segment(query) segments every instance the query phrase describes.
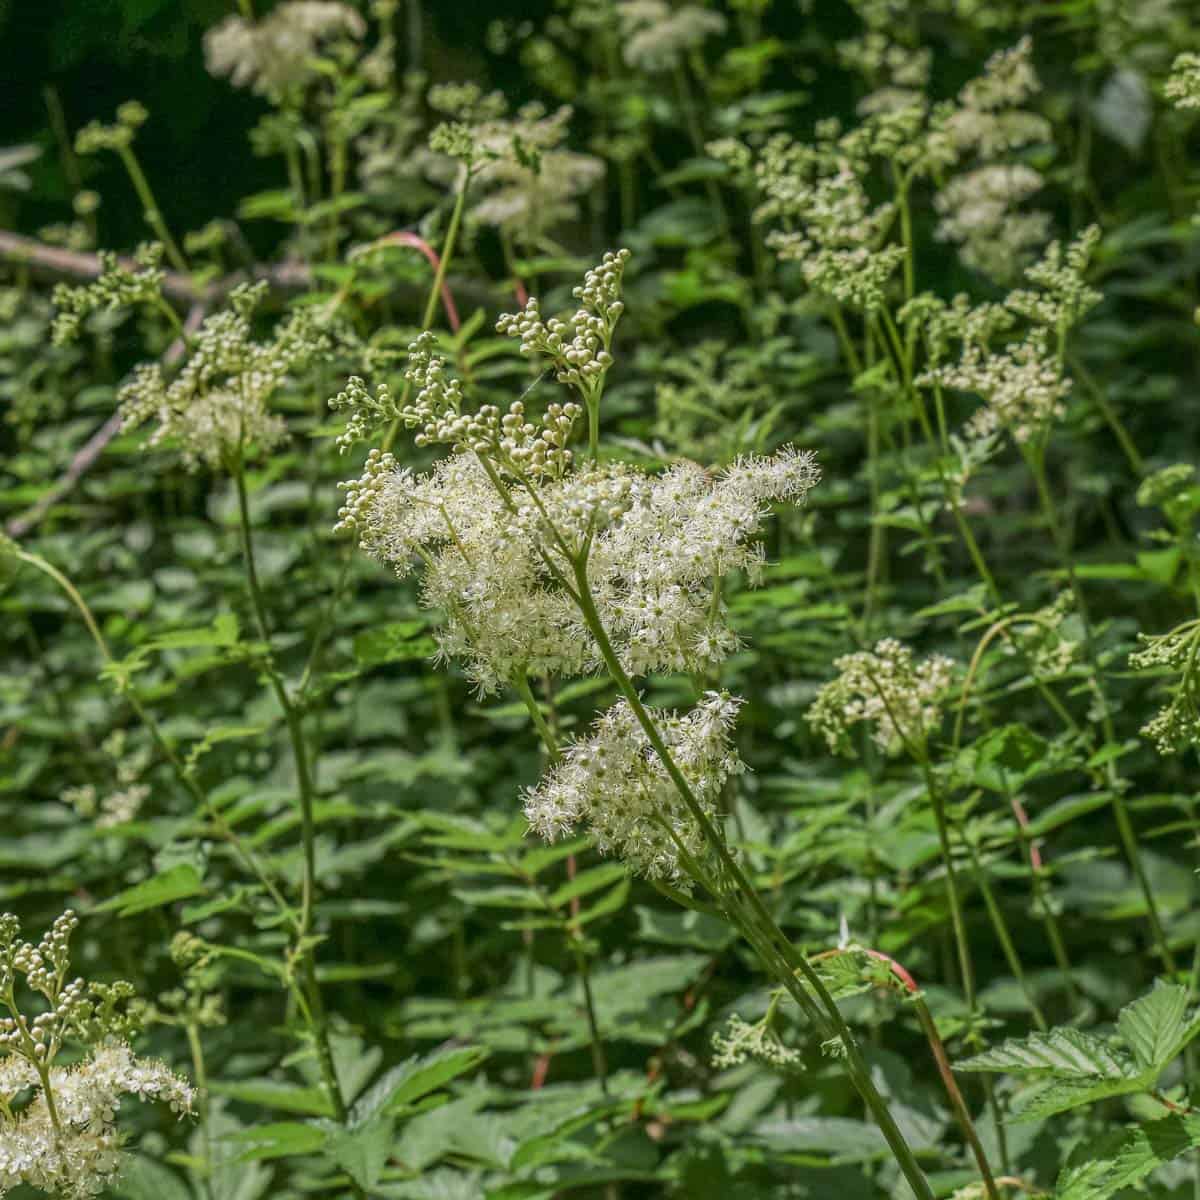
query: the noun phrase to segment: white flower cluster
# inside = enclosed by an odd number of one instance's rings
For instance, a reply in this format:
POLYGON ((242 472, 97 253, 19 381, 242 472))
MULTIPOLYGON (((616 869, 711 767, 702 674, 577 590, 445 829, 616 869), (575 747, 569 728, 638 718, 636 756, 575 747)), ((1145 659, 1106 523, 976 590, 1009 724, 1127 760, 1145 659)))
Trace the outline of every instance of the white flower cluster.
POLYGON ((966 431, 979 442, 1005 430, 1020 444, 1038 439, 1064 412, 1064 401, 1072 388, 1056 348, 1065 336, 1103 297, 1086 283, 1085 273, 1100 236, 1097 226, 1086 228, 1065 250, 1057 242, 1051 243, 1042 259, 1025 270, 1026 279, 1037 287, 1011 291, 1001 306, 985 305, 972 309, 958 299, 952 307, 930 311, 927 329, 932 361, 940 361, 951 338, 962 341, 962 353, 958 363, 934 366, 916 379, 921 386, 939 386, 975 393, 985 401, 968 422, 966 431), (991 340, 1011 327, 1015 315, 1034 323, 1023 340, 1002 349, 990 349, 991 340))
POLYGON ((1142 734, 1152 740, 1160 754, 1178 753, 1200 744, 1200 674, 1197 669, 1200 652, 1200 621, 1187 622, 1166 634, 1157 636, 1138 634, 1143 647, 1129 656, 1129 663, 1136 671, 1169 672, 1176 675, 1171 698, 1141 729, 1142 734))
POLYGON ((1178 109, 1193 109, 1200 108, 1200 53, 1186 52, 1177 56, 1172 65, 1171 73, 1164 86, 1164 94, 1178 109))
POLYGON ((831 750, 847 751, 849 728, 861 723, 874 725, 873 740, 885 754, 895 754, 905 750, 923 752, 928 737, 941 725, 943 700, 953 680, 954 662, 945 656, 935 655, 915 663, 911 649, 893 638, 880 640, 872 651, 862 651, 840 657, 834 664, 840 675, 822 687, 808 713, 810 724, 824 736, 831 750))
POLYGON ((852 159, 829 140, 812 147, 804 146, 781 134, 769 140, 755 166, 756 181, 764 200, 755 213, 754 220, 780 219, 784 228, 769 235, 768 242, 781 259, 797 261, 808 285, 817 293, 866 312, 883 304, 885 284, 905 257, 902 247, 881 245, 895 217, 893 204, 873 205, 862 178, 866 163, 860 158, 852 159))
POLYGON ((327 348, 328 340, 317 328, 313 314, 303 308, 282 322, 269 341, 259 342, 252 338, 251 313, 265 292, 265 284, 239 286, 230 296, 231 307, 208 318, 190 341, 188 360, 169 384, 159 363, 141 364, 119 393, 124 429, 130 429, 153 417, 159 424, 147 441, 148 448, 174 438, 188 467, 226 468, 253 452, 263 454, 287 438, 284 419, 269 411, 267 403, 291 372, 302 367, 327 348))
POLYGON ((471 184, 486 194, 469 208, 468 225, 497 227, 523 245, 534 245, 556 227, 578 217, 578 201, 604 177, 604 162, 595 156, 572 151, 565 146, 572 109, 565 105, 549 115, 536 101, 521 107, 514 116, 489 119, 472 129, 475 157, 471 184))
POLYGON ((343 35, 358 39, 366 33, 366 23, 360 14, 349 5, 331 0, 286 0, 258 22, 231 15, 204 35, 205 64, 211 75, 227 75, 236 88, 252 87, 255 92, 277 98, 315 78, 312 60, 322 42, 343 35))
POLYGON ((49 1105, 41 1076, 32 1063, 14 1054, 0 1058, 0 1099, 7 1110, 17 1096, 36 1088, 35 1096, 14 1116, 0 1115, 0 1196, 23 1184, 67 1200, 101 1195, 120 1171, 122 1138, 115 1121, 122 1095, 133 1095, 144 1101, 162 1100, 177 1114, 190 1113, 196 1093, 163 1063, 136 1057, 125 1043, 113 1042, 95 1048, 85 1059, 68 1067, 50 1067, 47 1073, 53 1109, 49 1105))
POLYGON ((994 160, 1049 137, 1049 126, 1045 119, 1021 108, 1040 88, 1031 60, 1032 44, 1028 36, 1011 49, 996 54, 988 61, 983 75, 967 84, 959 94, 957 110, 945 121, 945 130, 959 156, 976 155, 978 165, 951 180, 935 198, 935 206, 942 217, 937 236, 959 245, 963 262, 994 279, 1005 280, 1026 260, 1032 248, 1047 240, 1050 216, 1042 212, 1019 212, 1019 206, 1042 188, 1043 178, 1033 168, 1021 163, 1002 163, 994 160))
POLYGON ((751 1024, 736 1014, 732 1014, 724 1029, 715 1031, 712 1038, 713 1057, 712 1064, 715 1069, 729 1069, 750 1060, 755 1059, 776 1067, 797 1066, 802 1060, 802 1052, 783 1044, 767 1019, 751 1024))
POLYGON ((189 1112, 195 1095, 189 1085, 160 1063, 136 1058, 125 1044, 110 1038, 131 1028, 133 1020, 116 1009, 133 994, 129 984, 87 984, 81 979, 69 980, 69 938, 78 920, 69 910, 58 918, 37 945, 19 940, 19 923, 13 914, 0 914, 0 1006, 10 1014, 0 1020, 0 1197, 23 1183, 69 1200, 99 1195, 119 1172, 121 1137, 115 1123, 122 1094, 165 1101, 177 1112, 189 1112), (91 1048, 82 1060, 70 1066, 55 1065, 55 1058, 67 1036, 78 1038, 91 1048), (29 1016, 16 993, 19 979, 39 998, 43 1010, 29 1016))
POLYGON ((522 313, 501 315, 496 324, 497 332, 521 339, 522 354, 539 354, 549 360, 559 381, 575 387, 587 402, 594 403, 613 360, 610 350, 614 329, 624 309, 621 293, 623 273, 631 252, 624 250, 606 252, 601 263, 587 272, 582 285, 572 291, 582 305, 567 322, 556 317, 544 322, 537 297, 530 297, 522 313))
MULTIPOLYGON (((571 743, 538 785, 526 793, 524 811, 533 831, 553 842, 583 824, 589 828, 603 853, 614 853, 643 876, 688 887, 693 876, 684 863, 706 860, 704 833, 684 803, 628 703, 622 700, 601 715, 588 738, 571 743)), ((719 794, 728 777, 745 769, 731 746, 729 737, 740 702, 726 695, 709 692, 688 714, 654 711, 653 718, 667 748, 706 815, 715 820, 719 794)))
POLYGON ((721 35, 726 29, 726 18, 721 14, 694 4, 685 4, 674 7, 665 0, 619 0, 617 11, 623 59, 632 69, 655 73, 670 70, 678 66, 687 52, 698 49, 708 37, 721 35))
POLYGON ((773 456, 741 459, 716 477, 693 464, 681 464, 656 477, 619 464, 573 471, 530 487, 514 483, 501 492, 478 454, 460 452, 440 461, 428 475, 418 476, 374 451, 361 478, 349 485, 338 529, 357 532, 362 549, 406 574, 418 557, 424 564, 423 602, 447 615, 438 639, 444 656, 459 659, 483 693, 497 689, 521 674, 572 676, 601 668, 602 658, 563 582, 571 577, 570 558, 587 547, 586 573, 601 618, 626 669, 632 673, 709 671, 738 646, 712 594, 712 580, 739 569, 755 577, 761 554, 753 539, 772 499, 799 502, 820 477, 812 456, 789 448, 773 456))
POLYGON ((935 380, 945 387, 974 393, 983 399, 984 405, 976 411, 967 423, 967 430, 972 438, 983 439, 1002 429, 1007 430, 1019 444, 1038 438, 1051 423, 1065 412, 1064 400, 1071 386, 1044 335, 1035 334, 1018 343, 1010 350, 986 353, 977 346, 966 346, 958 364, 939 368, 923 377, 922 382, 935 380))
POLYGON ((94 785, 86 784, 64 789, 60 797, 63 802, 73 807, 81 817, 94 818, 97 829, 108 829, 134 820, 151 792, 145 784, 134 784, 116 789, 100 798, 94 785))

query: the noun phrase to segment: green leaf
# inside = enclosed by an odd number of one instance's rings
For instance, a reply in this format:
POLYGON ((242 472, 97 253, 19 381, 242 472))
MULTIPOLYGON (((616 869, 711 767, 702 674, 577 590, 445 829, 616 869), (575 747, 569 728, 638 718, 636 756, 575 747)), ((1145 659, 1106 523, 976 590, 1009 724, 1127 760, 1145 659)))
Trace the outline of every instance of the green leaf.
POLYGON ((371 1188, 378 1184, 389 1156, 393 1138, 393 1117, 377 1115, 353 1128, 330 1127, 323 1152, 350 1175, 354 1182, 363 1188, 371 1188))
POLYGON ((408 620, 366 630, 355 637, 353 643, 354 657, 361 665, 371 666, 392 662, 407 661, 429 658, 437 652, 437 645, 433 638, 425 634, 426 624, 425 620, 408 620))
POLYGON ((1122 1039, 1133 1052, 1140 1066, 1157 1074, 1171 1062, 1200 1030, 1200 1023, 1195 1018, 1189 1026, 1186 1020, 1188 989, 1157 979, 1152 990, 1120 1011, 1117 1024, 1122 1039))
POLYGON ((1144 1091, 1148 1085, 1144 1077, 1136 1076, 1126 1079, 1109 1079, 1097 1077, 1072 1079, 1053 1079, 1042 1082, 1018 1094, 1013 1100, 1012 1119, 1017 1123, 1043 1120, 1047 1117, 1107 1098, 1144 1091))
POLYGON ((248 1148, 239 1155, 238 1161, 248 1162, 317 1153, 325 1143, 327 1135, 318 1125, 295 1122, 280 1122, 253 1126, 229 1135, 227 1141, 247 1144, 248 1148))
POLYGON ((970 1071, 1003 1072, 1025 1077, 1089 1080, 1123 1080, 1137 1077, 1134 1066, 1124 1055, 1115 1053, 1105 1041, 1094 1035, 1070 1028, 1057 1028, 1044 1033, 1035 1033, 1023 1039, 1011 1039, 957 1064, 956 1069, 970 1071))
POLYGON ((181 1179, 170 1170, 145 1156, 138 1154, 129 1156, 123 1164, 116 1193, 125 1200, 193 1200, 190 1191, 181 1179))
POLYGON ((209 1088, 214 1093, 246 1104, 309 1115, 329 1117, 333 1115, 329 1101, 324 1091, 316 1087, 303 1087, 268 1079, 254 1079, 245 1081, 219 1081, 210 1083, 209 1088))
POLYGON ((190 863, 182 863, 122 891, 95 907, 94 912, 117 911, 120 917, 124 917, 169 904, 181 899, 203 894, 205 890, 202 878, 196 866, 190 863))
POLYGON ((589 894, 627 876, 627 870, 622 862, 602 864, 582 872, 574 879, 560 887, 550 896, 549 901, 553 907, 558 908, 567 904, 572 900, 589 894))
POLYGON ((482 1046, 450 1047, 424 1056, 415 1056, 385 1072, 353 1106, 350 1116, 351 1124, 361 1124, 381 1113, 394 1113, 438 1089, 456 1077, 476 1068, 488 1057, 489 1051, 482 1046))
POLYGON ((159 636, 148 643, 145 649, 157 649, 162 650, 207 647, 222 647, 235 645, 238 641, 239 627, 236 615, 232 613, 222 613, 214 619, 211 626, 172 632, 159 636))
POLYGON ((1164 1119, 1137 1126, 1086 1147, 1087 1161, 1065 1168, 1056 1182, 1055 1200, 1104 1200, 1143 1179, 1156 1169, 1200 1143, 1200 1117, 1174 1115, 1164 1119))

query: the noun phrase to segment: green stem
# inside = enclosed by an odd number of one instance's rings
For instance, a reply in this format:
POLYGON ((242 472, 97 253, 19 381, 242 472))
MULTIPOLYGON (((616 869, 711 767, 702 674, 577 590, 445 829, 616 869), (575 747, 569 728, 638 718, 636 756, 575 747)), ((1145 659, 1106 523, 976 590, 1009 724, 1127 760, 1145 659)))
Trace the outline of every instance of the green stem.
POLYGON ((240 461, 234 464, 233 476, 238 499, 239 525, 244 561, 254 617, 259 636, 266 646, 264 668, 285 719, 296 769, 300 808, 303 866, 298 942, 302 960, 302 970, 311 1013, 312 1029, 320 1069, 336 1120, 344 1122, 347 1110, 334 1067, 326 1020, 315 968, 315 945, 312 938, 315 880, 315 850, 314 791, 310 764, 300 716, 274 663, 265 603, 258 574, 251 527, 244 468, 240 461))
POLYGON ((204 1194, 207 1200, 213 1200, 212 1172, 213 1166, 212 1140, 207 1091, 207 1076, 202 1044, 198 1028, 194 1022, 189 1021, 185 1028, 191 1056, 193 1074, 199 1094, 199 1115, 202 1142, 204 1147, 204 1166, 202 1176, 202 1185, 204 1194))
MULTIPOLYGON (((453 254, 464 210, 471 174, 470 168, 464 165, 460 184, 439 258, 438 264, 422 318, 422 330, 428 330, 431 326, 441 294, 449 263, 453 254)), ((389 451, 398 435, 401 423, 398 417, 389 428, 381 444, 383 452, 389 451)), ((411 382, 406 381, 398 407, 406 407, 411 390, 411 382)))
POLYGON ((186 274, 189 270, 188 264, 171 234, 136 155, 130 146, 121 146, 118 151, 144 210, 145 219, 163 244, 168 258, 176 270, 186 274))
POLYGON ((736 862, 679 769, 616 654, 596 608, 582 558, 572 561, 577 590, 576 601, 612 678, 625 699, 693 819, 697 821, 705 839, 735 889, 741 914, 735 906, 730 914, 757 947, 765 965, 821 1030, 831 1031, 840 1041, 845 1051, 848 1075, 872 1114, 918 1200, 933 1200, 933 1193, 917 1160, 873 1081, 857 1041, 815 969, 795 949, 768 912, 759 895, 736 862), (755 927, 762 932, 755 938, 755 927), (805 979, 802 987, 797 975, 805 979))
MULTIPOLYGON (((1097 703, 1100 709, 1101 724, 1106 744, 1116 746, 1116 734, 1102 682, 1101 670, 1088 611, 1071 554, 1071 549, 1046 477, 1043 447, 1023 447, 1022 452, 1033 476, 1043 513, 1057 550, 1061 565, 1066 571, 1083 627, 1083 648, 1092 670, 1097 703)), ((1174 957, 1170 950, 1158 908, 1122 792, 1123 784, 1111 759, 1105 767, 1112 796, 1112 808, 1122 846, 1144 897, 1152 936, 1165 967, 1173 974, 1177 969, 1174 957)))
POLYGON ((919 763, 934 814, 942 860, 946 874, 946 887, 962 982, 969 1009, 974 1012, 976 1001, 975 979, 969 944, 967 937, 956 871, 954 867, 944 798, 937 784, 927 757, 921 756, 919 763))
POLYGON ((975 846, 968 836, 963 838, 971 860, 973 877, 982 895, 995 931, 1012 974, 1016 979, 1039 1031, 1046 1032, 1048 1024, 1030 988, 1006 921, 989 882, 975 846))

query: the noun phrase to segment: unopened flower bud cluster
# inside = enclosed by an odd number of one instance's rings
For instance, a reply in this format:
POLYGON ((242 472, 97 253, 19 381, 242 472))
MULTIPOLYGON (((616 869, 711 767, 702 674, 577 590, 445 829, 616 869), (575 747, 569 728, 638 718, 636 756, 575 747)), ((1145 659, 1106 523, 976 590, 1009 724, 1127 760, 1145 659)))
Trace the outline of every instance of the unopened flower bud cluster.
MULTIPOLYGON (((583 826, 591 832, 602 852, 615 854, 641 875, 688 887, 692 877, 685 860, 703 863, 707 857, 703 832, 684 803, 628 703, 622 700, 600 716, 588 737, 570 744, 538 786, 526 792, 524 810, 532 830, 552 842, 583 826)), ((653 717, 666 745, 706 815, 715 820, 720 792, 727 778, 745 769, 731 746, 730 735, 740 702, 728 695, 709 692, 689 713, 654 712, 653 717)))
POLYGON ((292 372, 302 368, 328 348, 328 338, 318 329, 314 315, 303 308, 281 322, 270 341, 254 341, 250 316, 265 292, 265 284, 242 285, 230 295, 230 308, 209 317, 190 341, 188 359, 169 383, 159 363, 141 364, 119 393, 125 430, 155 418, 158 424, 146 442, 149 448, 174 439, 187 467, 227 468, 253 454, 263 454, 287 438, 285 420, 268 409, 268 402, 292 372))
POLYGON ((1129 656, 1129 663, 1135 670, 1176 675, 1171 687, 1171 698, 1142 728, 1141 733, 1152 741, 1161 754, 1179 753, 1200 743, 1200 622, 1190 621, 1165 634, 1157 636, 1138 634, 1143 647, 1129 656))
POLYGON ((53 293, 53 301, 56 311, 51 337, 56 345, 68 344, 77 337, 86 318, 98 311, 114 311, 119 308, 142 304, 152 305, 162 302, 161 289, 165 274, 161 267, 163 248, 160 243, 146 243, 136 249, 133 269, 123 266, 115 253, 103 251, 99 254, 101 272, 98 278, 88 284, 77 286, 58 284, 53 293))
POLYGON ((132 996, 130 984, 87 984, 81 979, 69 980, 69 938, 78 921, 70 910, 58 917, 37 945, 19 940, 19 923, 13 914, 0 914, 0 1005, 10 1014, 0 1022, 0 1195, 23 1184, 68 1200, 99 1195, 115 1178, 121 1166, 121 1137, 115 1122, 122 1094, 165 1101, 176 1113, 190 1112, 195 1095, 189 1085, 160 1063, 135 1057, 125 1043, 110 1039, 131 1029, 132 1019, 120 1010, 132 996), (78 1039, 89 1049, 81 1061, 64 1068, 53 1061, 67 1035, 78 1039), (30 1016, 25 998, 17 996, 18 981, 39 998, 40 1011, 30 1016), (13 1101, 32 1092, 32 1098, 16 1109, 13 1101))
POLYGON ((1091 226, 1064 250, 1058 243, 1051 243, 1042 259, 1025 271, 1026 279, 1037 287, 1014 290, 1005 298, 1002 309, 988 304, 973 310, 960 303, 931 314, 926 326, 933 361, 940 359, 952 337, 963 341, 959 362, 934 366, 917 378, 917 384, 973 392, 985 402, 967 423, 967 434, 980 441, 1003 431, 1020 444, 1042 439, 1053 422, 1063 416, 1072 381, 1064 374, 1059 348, 1065 336, 1103 297, 1086 283, 1085 275, 1100 232, 1091 226), (1024 339, 999 349, 990 349, 991 340, 1011 325, 1014 314, 1033 322, 1024 339))
POLYGON ((613 331, 624 309, 621 293, 622 276, 631 252, 624 249, 606 253, 601 263, 586 274, 583 284, 572 292, 582 305, 568 322, 556 317, 544 322, 537 298, 531 297, 522 313, 502 315, 497 322, 497 332, 521 339, 521 353, 541 355, 550 361, 558 380, 576 388, 588 403, 594 403, 613 360, 610 351, 613 331))
POLYGON ((1193 52, 1186 52, 1177 56, 1172 65, 1171 73, 1164 86, 1164 95, 1179 109, 1200 109, 1200 54, 1193 52))
POLYGON ((801 1064, 802 1055, 799 1050, 784 1045, 773 1028, 769 1017, 751 1024, 735 1013, 729 1019, 723 1029, 716 1030, 712 1037, 712 1066, 717 1069, 729 1069, 750 1060, 756 1060, 775 1067, 791 1067, 801 1064))
POLYGON ((132 145, 137 129, 148 119, 149 113, 139 101, 128 101, 118 106, 116 124, 106 125, 96 121, 91 122, 78 131, 75 141, 76 154, 87 155, 107 150, 119 152, 127 149, 132 145))
POLYGON ((873 726, 872 738, 884 754, 923 753, 928 738, 941 725, 943 701, 953 681, 954 662, 939 654, 915 662, 911 649, 893 638, 879 640, 873 651, 861 651, 838 658, 834 664, 839 676, 822 687, 808 713, 809 721, 834 752, 849 750, 849 730, 860 723, 873 726))

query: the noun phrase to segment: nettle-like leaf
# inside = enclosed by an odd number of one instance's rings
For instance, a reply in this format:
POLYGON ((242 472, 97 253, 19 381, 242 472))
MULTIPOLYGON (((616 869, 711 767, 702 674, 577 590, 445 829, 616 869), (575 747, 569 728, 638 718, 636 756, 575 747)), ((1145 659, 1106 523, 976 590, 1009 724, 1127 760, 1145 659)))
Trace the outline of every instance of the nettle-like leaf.
POLYGON ((1159 980, 1151 991, 1121 1010, 1116 1026, 1125 1049, 1094 1034, 1069 1028, 1059 1028, 1002 1043, 959 1064, 962 1070, 1007 1073, 1029 1081, 1031 1086, 1014 1098, 1013 1119, 1021 1121, 1038 1120, 1103 1099, 1150 1090, 1162 1072, 1200 1031, 1200 1014, 1186 1015, 1187 988, 1159 980))
POLYGON ((1157 980, 1151 992, 1121 1010, 1117 1024, 1121 1038, 1133 1052, 1140 1066, 1148 1070, 1154 1068, 1159 1071, 1171 1062, 1200 1031, 1200 1013, 1193 1013, 1189 1022, 1186 1014, 1188 995, 1187 987, 1157 980))
POLYGON ((1200 1144, 1200 1117, 1173 1115, 1160 1120, 1143 1124, 1110 1136, 1097 1145, 1093 1143, 1086 1147, 1086 1161, 1065 1167, 1056 1182, 1055 1200, 1104 1200, 1143 1179, 1159 1167, 1200 1144))
POLYGON ((1033 1034, 1023 1039, 1010 1039, 957 1065, 960 1070, 1001 1072, 1027 1078, 1088 1079, 1130 1079, 1136 1075, 1133 1061, 1112 1048, 1104 1039, 1082 1031, 1063 1027, 1033 1034))

